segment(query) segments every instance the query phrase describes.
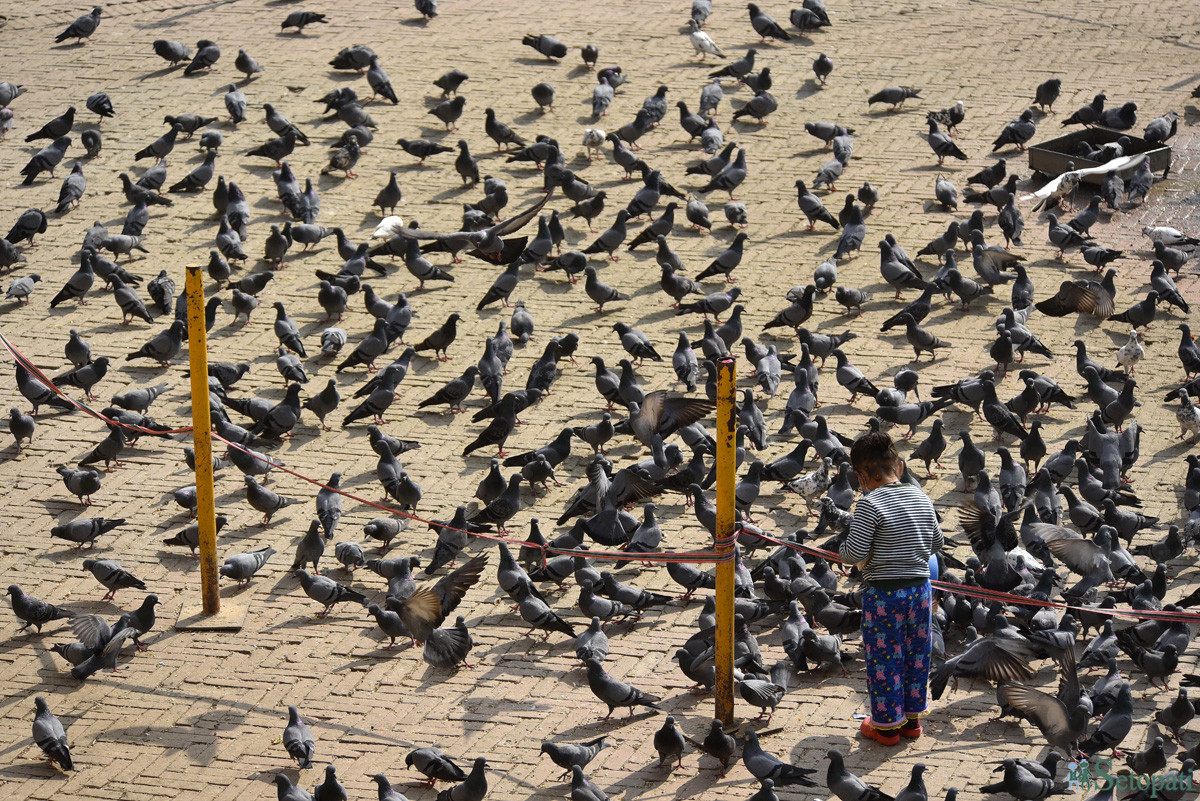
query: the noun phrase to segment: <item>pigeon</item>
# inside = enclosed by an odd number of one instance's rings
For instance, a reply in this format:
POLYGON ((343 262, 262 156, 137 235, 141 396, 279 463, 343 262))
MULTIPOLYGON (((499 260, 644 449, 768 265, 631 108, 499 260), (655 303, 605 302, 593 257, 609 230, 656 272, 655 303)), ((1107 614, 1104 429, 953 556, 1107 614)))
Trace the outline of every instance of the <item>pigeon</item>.
POLYGON ((98 491, 101 486, 100 474, 95 469, 74 470, 64 467, 55 468, 63 480, 65 486, 70 493, 76 495, 83 506, 92 505, 91 495, 98 491))
POLYGON ((768 37, 789 42, 792 37, 784 31, 772 17, 759 9, 757 5, 750 2, 747 6, 752 27, 760 37, 760 41, 765 42, 768 37))
POLYGON ((960 160, 967 160, 968 156, 960 149, 948 135, 940 131, 936 122, 928 119, 928 133, 926 139, 930 147, 938 158, 938 165, 943 166, 945 157, 950 156, 960 160))
POLYGON ((315 754, 315 741, 311 730, 304 722, 297 707, 293 705, 288 705, 288 721, 285 727, 281 741, 290 756, 295 759, 300 769, 306 770, 312 767, 312 760, 315 754))
POLYGON ((935 181, 935 198, 938 203, 948 210, 957 209, 958 201, 958 191, 952 182, 943 176, 939 175, 935 181))
POLYGON ((295 33, 302 34, 305 27, 309 25, 318 23, 327 24, 329 23, 324 14, 306 11, 295 11, 290 13, 281 24, 281 31, 290 28, 296 28, 295 33))
MULTIPOLYGON (((1087 313, 1101 320, 1106 319, 1114 313, 1113 297, 1101 283, 1093 281, 1063 281, 1057 293, 1053 296, 1035 304, 1036 310, 1050 316, 1061 317, 1073 313, 1087 313)), ((1108 273, 1116 273, 1110 269, 1108 273)))
POLYGON ((273 547, 268 546, 254 551, 227 556, 218 571, 221 576, 238 581, 240 587, 248 585, 250 580, 266 563, 277 552, 273 547))
POLYGON ((32 274, 15 279, 11 282, 5 295, 5 300, 16 300, 23 304, 28 305, 30 302, 30 296, 35 288, 35 284, 41 280, 41 275, 34 273, 32 274))
POLYGON ((324 576, 308 574, 304 569, 295 569, 294 573, 299 579, 304 592, 311 598, 325 607, 317 616, 326 616, 335 604, 344 601, 355 601, 366 608, 368 599, 360 593, 352 589, 339 584, 324 576))
POLYGON ((448 756, 440 749, 436 747, 424 747, 413 750, 405 758, 406 767, 414 767, 428 778, 427 786, 431 786, 437 781, 450 781, 461 782, 467 778, 467 774, 448 756))
POLYGON ((1031 140, 1036 132, 1036 124, 1033 119, 1034 110, 1030 108, 1022 112, 1019 118, 1008 123, 993 144, 993 153, 1008 145, 1015 145, 1022 153, 1027 149, 1025 144, 1031 140))
POLYGON ((606 745, 606 737, 602 736, 579 744, 569 743, 557 743, 550 741, 542 742, 540 752, 549 756, 552 762, 564 770, 564 775, 569 774, 573 768, 585 768, 606 745))
POLYGON ((191 59, 192 55, 189 49, 184 44, 177 41, 159 39, 153 41, 152 46, 156 55, 162 58, 170 64, 174 66, 191 59))
POLYGON ((264 72, 263 67, 243 49, 239 49, 234 64, 236 69, 245 75, 245 82, 249 82, 255 74, 259 74, 264 72))
POLYGON ((771 779, 776 787, 793 786, 815 787, 817 783, 807 777, 817 771, 791 765, 762 750, 759 744, 757 732, 749 728, 746 732, 743 748, 743 763, 752 775, 758 780, 771 779))
POLYGON ((1121 107, 1104 109, 1100 112, 1095 124, 1110 129, 1120 131, 1128 130, 1136 126, 1137 116, 1137 104, 1133 102, 1126 102, 1121 107))
POLYGON ((911 98, 920 98, 919 93, 921 89, 909 87, 887 87, 870 96, 867 104, 884 103, 888 104, 892 107, 888 110, 894 111, 902 108, 905 101, 911 98))
POLYGON ((65 135, 57 138, 37 152, 20 172, 25 177, 21 185, 30 186, 41 172, 49 172, 53 178, 55 168, 61 162, 72 142, 71 137, 65 135))
POLYGON ((90 39, 96 30, 100 22, 102 11, 101 6, 95 6, 89 14, 80 16, 55 38, 55 43, 60 43, 70 39, 75 39, 77 44, 81 44, 84 39, 90 39))
POLYGON ((488 783, 486 777, 487 760, 483 757, 477 757, 474 762, 472 770, 462 782, 438 793, 436 801, 483 801, 488 789, 488 783))
POLYGON ((521 44, 532 48, 548 59, 553 61, 564 58, 567 54, 567 46, 551 35, 525 35, 521 44))
POLYGON ((826 84, 828 76, 832 73, 834 66, 833 61, 824 53, 820 53, 818 57, 813 61, 812 68, 815 75, 822 86, 826 84))
POLYGON ((746 163, 746 148, 739 148, 734 160, 720 172, 712 176, 706 185, 696 190, 699 194, 706 194, 714 190, 719 190, 727 192, 731 201, 735 199, 733 193, 745 180, 748 173, 746 163))
POLYGON ((33 741, 50 761, 57 764, 65 771, 72 771, 74 767, 65 730, 62 724, 50 710, 43 696, 36 696, 35 701, 35 713, 32 729, 33 741))
POLYGON ((1051 78, 1040 84, 1036 89, 1034 103, 1038 105, 1040 109, 1050 114, 1053 114, 1053 106, 1060 94, 1061 90, 1061 79, 1057 78, 1051 78))
POLYGON ((150 158, 158 160, 164 160, 174 148, 179 134, 184 130, 182 125, 175 123, 168 132, 137 152, 134 157, 135 161, 145 158, 150 158))
MULTIPOLYGON (((244 482, 246 489, 246 498, 251 507, 263 514, 263 524, 268 523, 276 511, 300 502, 296 499, 282 496, 260 485, 253 475, 244 475, 244 482)), ((245 456, 246 451, 230 446, 230 455, 239 454, 238 458, 254 458, 245 456)))
POLYGON ((635 706, 646 706, 658 710, 656 705, 662 698, 642 691, 609 675, 604 669, 600 661, 588 658, 585 663, 589 688, 597 698, 607 705, 609 713, 600 720, 605 721, 611 718, 613 711, 618 707, 628 707, 632 718, 635 706))
POLYGON ((14 614, 24 624, 17 632, 25 631, 30 626, 34 626, 40 635, 43 625, 54 620, 73 618, 77 614, 25 594, 18 584, 13 584, 8 587, 7 593, 10 597, 14 614))
POLYGON ((893 797, 876 787, 869 785, 860 778, 846 769, 841 751, 832 749, 827 752, 829 763, 826 780, 826 785, 840 801, 896 801, 893 797))
POLYGON ((14 439, 20 453, 22 440, 28 440, 31 444, 36 427, 36 423, 32 415, 24 414, 16 407, 11 407, 9 415, 9 430, 14 439))
POLYGON ((939 111, 935 111, 927 113, 927 120, 932 120, 945 127, 947 132, 952 136, 958 131, 957 127, 965 118, 965 103, 962 101, 957 101, 955 105, 939 111))
POLYGON ((202 39, 196 42, 197 51, 189 64, 185 69, 184 74, 190 76, 198 72, 211 70, 221 55, 220 49, 212 40, 202 39))
POLYGON ((71 173, 65 178, 61 187, 55 211, 61 214, 78 205, 86 189, 87 182, 84 176, 81 163, 75 162, 71 173))
POLYGON ((769 92, 762 90, 755 94, 753 98, 732 114, 733 121, 746 116, 752 116, 762 125, 766 124, 766 117, 778 110, 778 101, 769 92))

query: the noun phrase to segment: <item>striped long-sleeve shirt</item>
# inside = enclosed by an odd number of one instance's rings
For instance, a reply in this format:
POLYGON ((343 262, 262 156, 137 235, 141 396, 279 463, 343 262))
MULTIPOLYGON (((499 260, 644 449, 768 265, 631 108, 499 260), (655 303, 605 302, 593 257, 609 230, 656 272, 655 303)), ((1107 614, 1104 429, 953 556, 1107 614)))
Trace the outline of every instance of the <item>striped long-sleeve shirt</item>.
POLYGON ((869 582, 927 578, 929 574, 929 559, 944 546, 943 535, 932 503, 924 492, 911 484, 901 482, 878 487, 858 500, 849 534, 841 546, 840 557, 849 564, 867 563, 862 567, 863 578, 869 582))

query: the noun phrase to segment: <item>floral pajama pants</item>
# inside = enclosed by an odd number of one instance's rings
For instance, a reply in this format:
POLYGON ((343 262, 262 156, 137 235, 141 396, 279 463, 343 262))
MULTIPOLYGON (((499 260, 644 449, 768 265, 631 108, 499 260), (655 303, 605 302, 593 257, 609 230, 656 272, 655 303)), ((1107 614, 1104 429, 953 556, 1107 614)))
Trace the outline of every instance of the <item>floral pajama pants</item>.
POLYGON ((863 594, 862 640, 865 656, 872 725, 879 729, 893 728, 902 725, 907 717, 924 714, 927 709, 927 689, 931 660, 931 586, 928 582, 918 587, 887 591, 868 587, 863 594))

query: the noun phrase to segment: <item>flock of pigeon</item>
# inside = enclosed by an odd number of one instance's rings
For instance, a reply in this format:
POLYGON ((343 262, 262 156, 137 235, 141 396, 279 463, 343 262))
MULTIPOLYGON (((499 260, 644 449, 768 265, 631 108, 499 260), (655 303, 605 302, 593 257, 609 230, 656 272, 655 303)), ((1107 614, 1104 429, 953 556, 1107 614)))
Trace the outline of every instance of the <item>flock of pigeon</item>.
MULTIPOLYGON (((715 586, 711 568, 668 555, 659 519, 716 537, 714 418, 718 363, 734 354, 752 376, 737 392, 736 678, 740 700, 768 720, 811 670, 850 673, 861 616, 858 582, 830 562, 852 520, 856 486, 846 451, 864 424, 920 440, 904 454, 928 473, 956 454, 963 499, 943 522, 964 535, 939 559, 944 589, 938 593, 932 698, 963 677, 993 682, 1000 714, 1030 724, 1013 738, 1044 738, 1046 760, 1006 759, 982 791, 1033 801, 1065 791, 1066 761, 1125 748, 1132 773, 1188 779, 1200 752, 1184 743, 1184 727, 1200 710, 1187 694, 1195 675, 1151 712, 1160 732, 1142 746, 1126 739, 1140 718, 1130 688, 1143 682, 1166 687, 1188 647, 1200 590, 1168 603, 1168 566, 1200 540, 1200 455, 1179 459, 1182 512, 1157 519, 1131 484, 1146 447, 1169 448, 1171 431, 1143 429, 1136 408, 1169 402, 1190 445, 1200 436, 1200 351, 1188 326, 1189 305, 1176 283, 1200 241, 1169 226, 1146 226, 1151 258, 1101 245, 1112 214, 1144 203, 1155 179, 1140 152, 1171 140, 1181 117, 1171 110, 1146 123, 1137 148, 1138 104, 1109 105, 1104 92, 1057 123, 1123 134, 1067 155, 1106 167, 1096 188, 1073 168, 1028 197, 1009 157, 1046 135, 1065 84, 1056 77, 1030 88, 1030 107, 1009 123, 985 122, 962 102, 914 113, 921 88, 888 86, 860 100, 889 110, 803 126, 832 157, 795 180, 798 227, 829 232, 825 258, 798 287, 751 287, 745 294, 783 307, 754 332, 737 269, 754 258, 756 207, 734 195, 777 176, 755 176, 755 133, 785 102, 769 71, 780 42, 835 42, 837 28, 823 0, 805 0, 782 25, 761 7, 694 0, 678 48, 705 77, 693 112, 678 81, 661 83, 639 106, 630 96, 648 77, 604 62, 598 47, 531 33, 513 48, 543 78, 529 92, 541 115, 574 101, 591 108, 569 143, 536 132, 496 107, 479 114, 467 97, 484 75, 429 74, 428 122, 391 114, 400 99, 375 50, 360 44, 329 53, 338 81, 316 101, 337 131, 319 176, 289 166, 331 129, 292 119, 254 94, 271 71, 242 48, 232 64, 245 78, 221 86, 222 107, 166 115, 167 133, 113 154, 100 124, 124 109, 102 90, 84 101, 101 122, 77 120, 75 105, 46 122, 21 114, 22 95, 39 87, 0 81, 0 134, 32 145, 16 197, 63 177, 56 205, 19 212, 0 246, 0 268, 13 274, 5 299, 48 310, 71 368, 44 372, 20 352, 21 330, 1 330, 14 346, 15 388, 33 410, 13 406, 8 418, 16 452, 87 416, 100 435, 85 455, 57 466, 64 490, 84 507, 108 503, 103 479, 136 451, 171 452, 195 468, 186 419, 155 412, 178 384, 189 330, 181 264, 159 264, 154 249, 183 207, 205 222, 179 237, 207 254, 210 400, 220 476, 235 472, 270 544, 244 552, 219 542, 222 577, 245 587, 271 571, 276 553, 294 554, 284 586, 319 603, 323 617, 342 603, 361 606, 387 644, 412 642, 436 672, 472 667, 467 591, 492 579, 516 606, 501 622, 572 644, 600 710, 672 709, 672 702, 608 672, 610 625, 677 607, 655 565, 689 598, 715 586), (993 158, 958 187, 949 171, 934 178, 930 207, 973 210, 909 257, 894 233, 878 230, 879 274, 894 300, 838 278, 866 241, 868 219, 888 195, 855 165, 856 134, 877 115, 922 114, 933 159, 968 160, 955 135, 964 127, 999 127, 993 158), (464 203, 461 225, 440 232, 415 222, 425 207, 404 193, 402 170, 387 171, 380 138, 429 124, 426 136, 395 143, 425 169, 453 166, 464 203), (361 536, 379 545, 378 558, 338 527, 360 499, 343 488, 330 424, 369 444, 384 498, 361 536), (37 237, 66 236, 98 184, 88 165, 102 156, 128 169, 116 176, 129 211, 120 223, 87 227, 71 267, 39 256, 37 237), (936 361, 972 323, 989 331, 988 367, 954 382, 921 387, 922 355, 936 361), (1143 337, 1154 324, 1177 329, 1181 380, 1153 399, 1136 378, 1151 345, 1143 337), (850 347, 900 334, 915 356, 881 382, 853 364, 850 347), (1107 321, 1128 340, 1110 353, 1047 339, 1044 318, 1079 315, 1083 334, 1107 321), (581 419, 524 453, 505 451, 521 420, 545 429, 541 406, 558 393, 581 419), (464 411, 472 414, 457 465, 422 458, 422 430, 464 411), (118 354, 94 324, 117 306, 122 325, 148 323, 144 345, 123 356, 140 367, 117 378, 118 354), (285 452, 335 462, 316 492, 270 485, 286 469, 285 452), (219 360, 262 316, 262 301, 274 308, 271 351, 252 361, 219 360), (1026 250, 1028 215, 1061 259, 1076 251, 1097 274, 1080 278, 1026 250), (272 535, 271 518, 306 495, 316 504, 307 533, 295 540, 272 535), (636 286, 603 279, 605 264, 654 250, 654 276, 636 286), (583 279, 576 326, 538 322, 538 301, 553 289, 563 304, 583 279), (759 45, 739 54, 717 43, 713 29, 745 15, 759 45), (736 234, 688 267, 676 248, 722 229, 714 205, 736 234), (474 500, 421 490, 464 467, 479 474, 474 500), (848 316, 883 305, 890 313, 878 332, 837 324, 828 297, 848 316), (571 470, 584 478, 559 511, 541 498, 571 470), (787 535, 759 523, 781 507, 813 522, 787 535), (261 394, 237 386, 247 375, 277 372, 286 388, 261 394), (680 175, 664 159, 672 135, 698 158, 680 175), (523 386, 512 387, 508 361, 540 345, 523 386), (1074 359, 1070 383, 1020 363, 1074 359), (437 391, 403 393, 406 376, 434 370, 437 391), (1041 660, 1061 675, 1055 694, 1031 686, 1041 660), (1074 412, 1068 436, 1043 428, 1054 406, 1074 412), (424 297, 453 298, 444 322, 420 314, 424 297), (968 409, 985 427, 946 432, 954 408, 968 409), (580 355, 591 360, 593 386, 563 380, 580 355), (873 400, 870 417, 831 410, 843 398, 873 400), (458 337, 478 317, 496 330, 480 344, 458 337), (277 191, 259 198, 241 189, 267 170, 277 191), (186 142, 201 154, 186 175, 171 174, 186 142), (371 240, 355 242, 356 216, 373 212, 371 240), (555 77, 574 52, 583 60, 569 79, 555 77), (302 265, 312 252, 322 260, 313 282, 302 265), (833 203, 838 180, 863 184, 833 203), (635 585, 614 572, 642 562, 635 585), (1078 668, 1107 671, 1088 688, 1078 668), (365 75, 369 97, 344 78, 365 75), (322 215, 320 189, 339 199, 322 215), (386 432, 390 414, 408 438, 386 432), (633 310, 669 306, 637 321, 633 310), (540 530, 551 511, 558 531, 540 530)), ((50 646, 78 682, 116 667, 124 649, 156 629, 155 593, 114 623, 13 583, 7 590, 22 631, 67 619, 74 638, 50 646)), ((760 785, 754 801, 777 799, 776 788, 819 786, 815 769, 792 765, 761 748, 753 727, 734 737, 714 719, 697 741, 669 714, 652 740, 664 770, 693 748, 718 761, 722 775, 738 758, 760 785)), ((431 745, 405 759, 432 783, 451 782, 438 801, 483 801, 497 766, 478 756, 468 768, 431 745)), ((715 604, 706 594, 693 636, 670 647, 677 667, 702 694, 713 688, 715 604)), ((825 786, 842 801, 927 800, 921 763, 894 797, 849 772, 839 750, 829 750, 825 786)), ((144 50, 171 65, 156 80, 205 75, 226 65, 218 42, 154 40, 144 50)), ((569 776, 574 801, 606 799, 585 771, 608 743, 604 737, 581 743, 545 741, 540 749, 569 776)), ((73 515, 48 531, 94 557, 124 518, 73 515)), ((36 745, 65 771, 74 767, 67 731, 39 695, 32 726, 36 745)), ((109 553, 80 561, 111 598, 148 585, 109 553)), ((347 799, 333 764, 311 795, 280 768, 274 776, 280 801, 347 799)), ((312 767, 317 745, 295 701, 281 743, 302 770, 312 767)), ((106 35, 102 6, 62 30, 55 43, 88 42, 106 35)), ((317 12, 292 11, 280 28, 306 37, 305 27, 338 23, 317 12)), ((811 62, 816 87, 837 85, 836 62, 823 52, 811 62)), ((192 522, 162 542, 196 553, 199 527, 192 522)), ((432 43, 440 35, 437 2, 417 0, 432 43)), ((185 485, 170 500, 194 515, 197 490, 185 485)), ((378 773, 380 801, 405 798, 378 773)), ((422 84, 414 67, 404 77, 409 93, 422 84)))

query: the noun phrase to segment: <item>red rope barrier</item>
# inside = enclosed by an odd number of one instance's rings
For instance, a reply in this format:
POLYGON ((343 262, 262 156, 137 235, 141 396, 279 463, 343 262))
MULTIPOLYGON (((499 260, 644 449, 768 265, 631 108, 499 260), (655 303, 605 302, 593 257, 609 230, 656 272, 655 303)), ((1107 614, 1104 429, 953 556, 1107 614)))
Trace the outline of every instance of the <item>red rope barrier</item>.
POLYGON ((184 433, 193 432, 192 426, 182 428, 157 431, 111 419, 69 396, 64 392, 42 371, 9 342, 5 336, 0 333, 0 341, 17 363, 21 365, 42 384, 69 403, 93 417, 103 421, 107 424, 119 427, 142 434, 154 435, 184 433))
MULTIPOLYGON (((273 467, 313 485, 395 516, 443 529, 539 551, 545 564, 547 554, 580 556, 610 561, 633 561, 663 563, 720 563, 734 560, 733 552, 699 551, 643 553, 631 554, 625 552, 559 548, 504 536, 462 530, 429 520, 331 486, 265 458, 252 450, 214 433, 213 438, 258 460, 270 463, 273 467)), ((1005 592, 933 580, 931 586, 946 592, 988 600, 997 600, 1018 605, 1087 612, 1137 620, 1148 619, 1200 623, 1200 613, 1141 610, 1107 609, 1040 600, 1005 592)), ((14 359, 52 391, 89 415, 106 423, 143 434, 171 434, 192 432, 192 427, 155 431, 113 420, 68 396, 0 333, 0 342, 14 359)), ((845 564, 839 555, 827 550, 776 538, 758 530, 742 527, 732 537, 714 540, 714 548, 734 543, 739 535, 747 534, 776 545, 823 558, 837 564, 845 564)))
MULTIPOLYGON (((1088 607, 1042 600, 976 586, 970 586, 937 580, 931 580, 931 586, 946 592, 989 600, 997 600, 1015 605, 1030 606, 1103 614, 1130 619, 1149 619, 1195 623, 1200 621, 1200 613, 1145 610, 1106 609, 1099 607, 1088 607)), ((775 538, 761 532, 742 528, 743 533, 749 534, 776 545, 823 558, 838 564, 845 564, 840 555, 824 549, 775 538)))

